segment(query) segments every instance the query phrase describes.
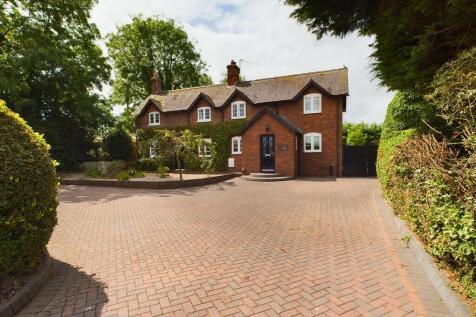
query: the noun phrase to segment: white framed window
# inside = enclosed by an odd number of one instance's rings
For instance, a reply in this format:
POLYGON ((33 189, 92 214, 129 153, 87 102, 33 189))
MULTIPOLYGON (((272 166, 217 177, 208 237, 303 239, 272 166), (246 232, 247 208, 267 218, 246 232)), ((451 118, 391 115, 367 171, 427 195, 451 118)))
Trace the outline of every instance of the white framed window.
POLYGON ((303 135, 303 141, 304 145, 303 146, 304 152, 321 152, 322 150, 322 137, 320 133, 308 133, 303 135))
POLYGON ((318 113, 322 113, 321 112, 322 97, 321 94, 314 93, 312 94, 308 94, 304 96, 304 114, 318 113))
POLYGON ((203 138, 204 142, 203 146, 199 145, 198 149, 198 153, 200 157, 204 157, 209 158, 211 157, 211 148, 206 144, 211 144, 212 142, 211 138, 203 138))
POLYGON ((152 158, 156 158, 157 156, 157 151, 156 146, 153 145, 149 147, 149 157, 152 158))
POLYGON ((160 112, 150 112, 149 115, 149 126, 154 125, 160 125, 160 112))
POLYGON ((207 106, 208 107, 199 107, 197 110, 197 122, 207 122, 211 121, 211 107, 207 106))
POLYGON ((231 118, 234 119, 239 119, 246 118, 246 103, 243 101, 236 101, 231 104, 231 118))
POLYGON ((240 136, 236 136, 232 138, 232 142, 231 143, 232 147, 231 152, 233 154, 241 154, 241 138, 240 136))

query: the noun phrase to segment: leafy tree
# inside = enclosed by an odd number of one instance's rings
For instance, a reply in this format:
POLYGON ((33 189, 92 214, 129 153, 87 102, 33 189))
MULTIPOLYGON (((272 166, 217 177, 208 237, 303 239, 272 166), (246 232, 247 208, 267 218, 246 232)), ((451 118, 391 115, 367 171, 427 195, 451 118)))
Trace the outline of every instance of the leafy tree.
POLYGON ((174 158, 176 161, 180 176, 180 180, 183 180, 182 171, 182 162, 190 160, 193 156, 194 160, 200 159, 203 164, 201 165, 210 170, 210 164, 206 164, 206 161, 212 161, 207 158, 199 156, 199 149, 208 146, 212 154, 213 152, 213 144, 206 143, 206 142, 200 134, 195 134, 187 129, 182 131, 168 130, 154 130, 148 141, 155 147, 160 156, 168 158, 174 158))
POLYGON ((167 90, 207 84, 211 84, 211 78, 205 73, 206 65, 183 29, 175 24, 173 20, 163 20, 159 18, 143 18, 137 15, 130 23, 119 27, 115 33, 109 34, 107 46, 112 59, 115 73, 115 79, 113 85, 113 103, 124 104, 128 107, 138 105, 151 91, 151 79, 154 69, 157 69, 162 90, 167 90))
POLYGON ((126 161, 130 160, 132 152, 132 142, 131 137, 127 131, 123 129, 119 128, 117 129, 113 129, 109 135, 103 140, 105 150, 106 150, 112 160, 126 160, 126 161))
POLYGON ((319 38, 326 34, 336 35, 341 37, 355 31, 363 35, 375 37, 373 57, 373 65, 375 73, 382 83, 394 90, 415 90, 419 92, 425 91, 432 80, 434 74, 444 63, 455 58, 458 53, 476 45, 476 2, 472 0, 411 0, 405 1, 383 0, 358 0, 352 1, 332 0, 328 1, 318 0, 286 0, 287 4, 296 7, 291 15, 304 24, 319 38))
POLYGON ((373 142, 377 142, 380 138, 381 130, 381 126, 375 123, 369 124, 363 122, 359 123, 345 123, 343 128, 344 143, 350 145, 362 145, 369 144, 373 142))
POLYGON ((95 44, 100 35, 96 26, 88 22, 90 12, 95 0, 71 0, 67 1, 55 0, 5 0, 0 3, 0 98, 5 100, 14 111, 19 113, 36 131, 43 134, 50 145, 53 157, 60 163, 60 168, 71 168, 88 158, 86 153, 91 149, 96 129, 108 124, 112 119, 109 107, 97 92, 109 78, 109 68, 100 48, 95 44))

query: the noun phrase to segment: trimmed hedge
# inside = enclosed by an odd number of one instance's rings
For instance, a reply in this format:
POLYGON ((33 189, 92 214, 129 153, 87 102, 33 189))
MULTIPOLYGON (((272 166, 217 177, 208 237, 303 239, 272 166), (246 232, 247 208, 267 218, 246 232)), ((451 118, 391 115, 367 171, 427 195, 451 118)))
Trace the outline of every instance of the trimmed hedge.
POLYGON ((389 106, 383 128, 377 163, 378 176, 382 184, 384 195, 388 198, 397 214, 409 224, 425 244, 427 251, 440 261, 441 265, 451 271, 459 283, 455 285, 458 290, 474 300, 476 299, 476 121, 474 114, 476 109, 476 47, 463 54, 456 60, 445 65, 436 75, 431 87, 432 91, 426 98, 433 106, 431 110, 425 103, 412 104, 415 99, 400 93, 394 98, 389 106))
POLYGON ((32 130, 19 115, 8 109, 3 101, 0 101, 0 277, 33 270, 40 262, 57 220, 56 215, 57 202, 56 198, 58 182, 55 171, 55 163, 50 157, 49 148, 42 136, 32 130))
MULTIPOLYGON (((185 126, 170 128, 178 131, 188 129, 195 134, 200 134, 205 138, 211 138, 214 145, 215 152, 212 158, 214 171, 228 171, 228 158, 231 154, 231 138, 236 135, 246 125, 246 120, 242 120, 234 120, 212 124, 207 123, 190 126, 185 126)), ((141 147, 143 152, 148 152, 148 145, 146 141, 148 138, 148 130, 139 132, 139 138, 142 143, 141 147)), ((200 164, 194 161, 192 162, 185 162, 186 168, 193 170, 197 170, 201 168, 200 164)), ((172 166, 164 165, 171 168, 172 166)), ((138 167, 143 163, 139 163, 138 167)), ((148 170, 144 168, 143 170, 148 170)))

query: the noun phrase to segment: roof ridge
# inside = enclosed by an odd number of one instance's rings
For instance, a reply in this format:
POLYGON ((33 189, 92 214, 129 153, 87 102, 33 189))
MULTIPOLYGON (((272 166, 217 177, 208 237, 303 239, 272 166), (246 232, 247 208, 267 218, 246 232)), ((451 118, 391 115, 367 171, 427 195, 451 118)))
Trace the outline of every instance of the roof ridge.
POLYGON ((341 68, 330 69, 328 70, 316 71, 306 72, 294 74, 284 75, 271 77, 255 79, 253 80, 245 80, 244 82, 254 81, 258 81, 275 79, 288 77, 301 76, 319 73, 335 72, 336 71, 343 70, 347 70, 346 66, 341 68))
MULTIPOLYGON (((283 78, 287 77, 302 76, 313 74, 322 73, 333 72, 343 70, 347 70, 346 66, 339 68, 331 69, 327 70, 315 71, 301 73, 293 74, 278 76, 264 78, 260 78, 251 80, 245 80, 242 82, 252 82, 268 80, 283 78)), ((219 84, 205 85, 200 86, 188 87, 170 90, 162 91, 165 93, 179 91, 197 89, 209 87, 228 86, 232 87, 239 88, 239 86, 231 86, 225 83, 224 83, 219 84)), ((157 94, 159 95, 152 95, 155 96, 161 96, 161 94, 157 94)))

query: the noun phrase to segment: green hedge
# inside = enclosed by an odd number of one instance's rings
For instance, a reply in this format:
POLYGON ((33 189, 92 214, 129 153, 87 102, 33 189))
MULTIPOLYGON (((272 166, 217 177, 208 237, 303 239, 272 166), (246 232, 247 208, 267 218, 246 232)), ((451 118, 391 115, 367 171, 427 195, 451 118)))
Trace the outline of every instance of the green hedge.
POLYGON ((107 136, 106 136, 103 142, 104 143, 104 147, 108 154, 111 160, 122 160, 129 161, 131 157, 132 151, 132 141, 130 136, 128 132, 122 129, 115 129, 107 136))
POLYGON ((3 101, 0 101, 0 279, 5 276, 17 273, 32 271, 41 260, 57 220, 56 215, 57 200, 56 199, 57 179, 55 171, 55 162, 50 158, 49 147, 41 136, 33 131, 18 115, 7 108, 3 101))
MULTIPOLYGON (((236 135, 243 128, 246 123, 246 120, 233 120, 214 124, 204 123, 191 126, 185 126, 170 128, 174 130, 183 130, 188 129, 196 134, 200 134, 206 138, 211 138, 215 148, 215 152, 212 158, 214 170, 219 171, 228 171, 228 159, 231 153, 231 138, 236 135)), ((147 152, 148 145, 146 141, 148 137, 148 132, 147 130, 142 133, 139 133, 139 138, 143 143, 141 146, 143 152, 147 152)), ((200 162, 191 161, 185 163, 187 168, 191 170, 196 170, 200 169, 200 162)))
POLYGON ((473 114, 476 106, 476 48, 460 56, 459 60, 447 64, 437 74, 431 87, 432 91, 425 101, 410 94, 399 93, 390 103, 384 123, 378 156, 377 169, 379 179, 382 184, 384 195, 391 203, 395 212, 404 219, 425 244, 427 251, 440 261, 441 265, 452 272, 458 290, 474 300, 476 296, 476 164, 476 119, 473 114))

